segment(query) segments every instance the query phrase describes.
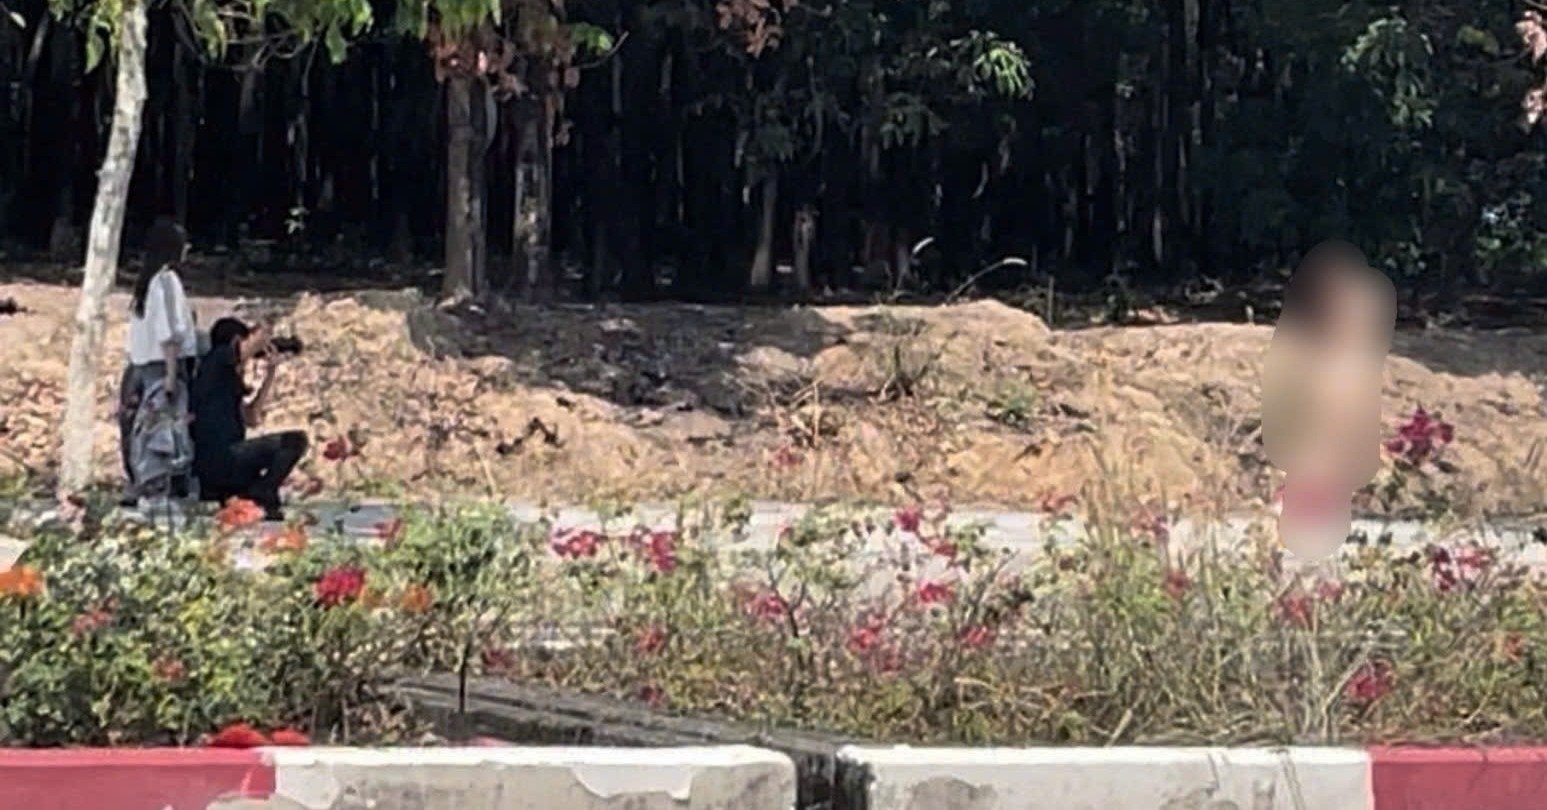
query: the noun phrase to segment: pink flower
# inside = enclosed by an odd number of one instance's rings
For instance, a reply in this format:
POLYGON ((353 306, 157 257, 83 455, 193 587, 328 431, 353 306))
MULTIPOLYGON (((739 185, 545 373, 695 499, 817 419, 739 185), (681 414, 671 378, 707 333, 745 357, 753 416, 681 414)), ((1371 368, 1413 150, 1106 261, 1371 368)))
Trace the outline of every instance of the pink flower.
POLYGON ((873 617, 851 629, 847 639, 846 646, 853 654, 860 655, 874 651, 883 640, 886 628, 883 620, 879 617, 873 617))
POLYGON ((1435 414, 1431 414, 1419 405, 1405 422, 1398 426, 1396 435, 1385 441, 1384 446, 1387 451, 1413 466, 1419 466, 1435 458, 1441 449, 1454 440, 1454 427, 1435 414))
POLYGON ((668 637, 667 631, 659 625, 652 625, 640 631, 635 641, 635 652, 641 655, 652 655, 663 649, 668 637))
POLYGON ((969 649, 983 649, 992 645, 996 639, 997 634, 993 628, 979 624, 964 627, 959 636, 961 643, 969 649))
POLYGON ((921 605, 945 604, 951 602, 954 598, 955 594, 953 586, 949 583, 935 580, 926 580, 918 585, 915 595, 921 605))
POLYGON ((605 538, 597 532, 587 530, 576 532, 572 530, 563 530, 555 534, 554 539, 551 544, 553 551, 561 557, 570 559, 593 558, 598 554, 601 544, 605 538))
POLYGON ((1345 697, 1352 702, 1368 706, 1386 696, 1394 689, 1395 683, 1391 665, 1382 659, 1362 664, 1355 672, 1346 685, 1344 691, 1345 697))
POLYGON ((1323 580, 1316 585, 1316 594, 1317 598, 1324 602, 1336 602, 1340 600, 1344 592, 1345 588, 1343 584, 1336 580, 1323 580))
POLYGON ((787 601, 775 591, 767 590, 753 597, 748 605, 748 611, 752 616, 761 620, 773 622, 780 622, 790 613, 790 607, 787 601))
POLYGON ((1302 628, 1308 627, 1312 624, 1313 614, 1313 602, 1309 595, 1299 590, 1295 590, 1282 595, 1276 602, 1273 610, 1280 621, 1289 625, 1302 628))
POLYGON ((659 573, 670 573, 675 570, 678 564, 676 553, 676 546, 677 536, 674 532, 662 531, 656 531, 649 534, 644 550, 650 566, 659 573))
POLYGON ((917 506, 910 506, 898 510, 894 513, 893 522, 897 529, 903 532, 914 534, 918 534, 922 521, 922 509, 917 506))

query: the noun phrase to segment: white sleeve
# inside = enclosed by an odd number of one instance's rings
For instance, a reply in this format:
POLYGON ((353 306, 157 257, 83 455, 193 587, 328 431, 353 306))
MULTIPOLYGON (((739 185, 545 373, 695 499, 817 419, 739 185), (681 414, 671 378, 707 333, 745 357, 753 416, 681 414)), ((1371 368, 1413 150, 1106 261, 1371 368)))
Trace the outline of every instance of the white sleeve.
POLYGON ((186 314, 187 304, 180 280, 175 273, 161 272, 154 277, 147 292, 144 319, 150 329, 153 345, 160 347, 168 343, 181 343, 182 337, 192 329, 186 314))

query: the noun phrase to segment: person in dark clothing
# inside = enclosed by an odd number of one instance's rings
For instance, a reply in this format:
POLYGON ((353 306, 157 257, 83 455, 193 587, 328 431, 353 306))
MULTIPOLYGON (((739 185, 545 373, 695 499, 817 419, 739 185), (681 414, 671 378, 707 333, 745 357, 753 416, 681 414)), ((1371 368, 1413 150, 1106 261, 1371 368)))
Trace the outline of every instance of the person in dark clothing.
POLYGON ((268 520, 283 520, 279 489, 309 447, 306 435, 298 431, 268 434, 248 440, 246 429, 260 425, 272 387, 280 354, 271 350, 266 328, 251 327, 234 318, 222 318, 211 327, 209 352, 201 359, 191 388, 192 436, 194 447, 194 471, 199 483, 201 499, 220 502, 236 496, 249 499, 264 509, 268 520), (255 393, 247 387, 242 370, 251 362, 265 363, 263 378, 255 393))

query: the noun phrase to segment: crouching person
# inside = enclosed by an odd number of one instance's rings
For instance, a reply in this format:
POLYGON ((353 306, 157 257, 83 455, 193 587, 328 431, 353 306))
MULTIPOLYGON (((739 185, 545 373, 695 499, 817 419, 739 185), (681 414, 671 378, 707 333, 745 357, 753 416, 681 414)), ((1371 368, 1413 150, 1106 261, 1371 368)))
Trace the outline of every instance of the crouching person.
POLYGON ((220 502, 236 496, 253 501, 264 509, 266 520, 283 520, 280 488, 307 451, 307 435, 298 431, 269 434, 247 439, 247 430, 260 424, 270 396, 280 356, 270 345, 270 337, 263 326, 252 327, 234 318, 222 318, 211 327, 209 352, 201 359, 192 386, 194 465, 201 499, 220 502), (245 371, 253 366, 262 366, 261 379, 255 391, 247 385, 245 371))

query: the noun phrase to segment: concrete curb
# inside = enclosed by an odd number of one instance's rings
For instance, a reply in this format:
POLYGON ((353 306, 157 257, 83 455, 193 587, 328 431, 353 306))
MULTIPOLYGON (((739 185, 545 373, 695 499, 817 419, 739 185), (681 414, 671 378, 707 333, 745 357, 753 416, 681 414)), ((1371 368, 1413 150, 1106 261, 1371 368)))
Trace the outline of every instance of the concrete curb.
MULTIPOLYGON (((626 807, 641 810, 788 810, 795 806, 795 768, 787 756, 751 746, 647 748, 529 747, 486 745, 460 748, 62 749, 0 749, 0 807, 45 810, 579 810, 626 807)), ((932 748, 848 746, 838 752, 844 779, 830 807, 842 810, 1436 810, 1537 810, 1547 806, 1547 748, 1156 748, 932 748)))
POLYGON ((844 790, 856 810, 1210 810, 1536 810, 1547 806, 1547 748, 1462 749, 1458 748, 1151 748, 1141 747, 1002 749, 877 747, 848 746, 839 752, 849 779, 844 790))
POLYGON ((467 748, 264 748, 239 751, 216 749, 121 749, 0 750, 0 807, 33 810, 360 810, 365 807, 398 810, 580 810, 627 807, 642 810, 790 810, 795 804, 795 772, 791 761, 776 753, 743 745, 654 749, 484 746, 467 748))

